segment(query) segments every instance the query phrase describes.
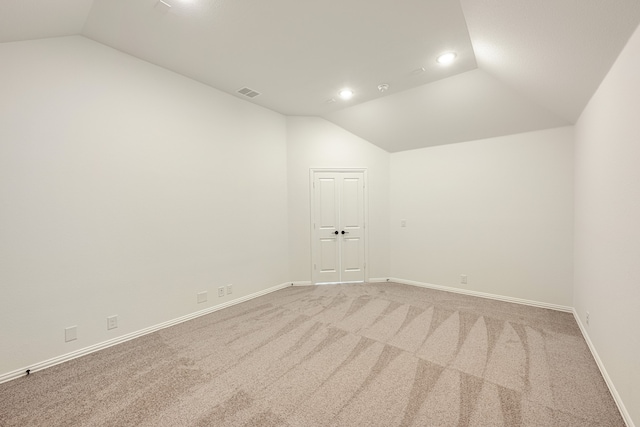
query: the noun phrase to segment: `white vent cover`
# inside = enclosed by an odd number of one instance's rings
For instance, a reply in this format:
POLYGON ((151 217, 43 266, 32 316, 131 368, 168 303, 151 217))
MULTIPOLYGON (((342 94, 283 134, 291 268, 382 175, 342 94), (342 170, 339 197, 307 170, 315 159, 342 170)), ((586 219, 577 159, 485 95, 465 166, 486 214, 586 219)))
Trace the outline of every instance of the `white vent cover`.
POLYGON ((244 96, 248 97, 249 98, 254 98, 260 95, 260 93, 256 91, 246 87, 240 88, 237 92, 244 96))

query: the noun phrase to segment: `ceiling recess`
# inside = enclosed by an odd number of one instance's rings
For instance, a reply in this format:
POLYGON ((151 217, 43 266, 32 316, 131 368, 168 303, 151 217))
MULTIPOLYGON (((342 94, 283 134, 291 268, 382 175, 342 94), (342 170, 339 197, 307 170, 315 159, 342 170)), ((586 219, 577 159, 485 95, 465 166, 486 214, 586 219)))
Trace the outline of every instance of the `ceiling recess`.
POLYGON ((260 95, 260 93, 254 90, 247 87, 244 87, 240 89, 236 92, 246 97, 250 98, 254 98, 260 95))

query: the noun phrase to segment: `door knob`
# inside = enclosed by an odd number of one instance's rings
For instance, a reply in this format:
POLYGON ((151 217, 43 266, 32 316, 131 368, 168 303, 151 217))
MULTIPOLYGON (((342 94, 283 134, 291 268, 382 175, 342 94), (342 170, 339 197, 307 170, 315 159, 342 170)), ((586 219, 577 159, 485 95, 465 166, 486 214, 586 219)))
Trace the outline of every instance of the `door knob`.
MULTIPOLYGON (((342 232, 343 236, 344 234, 348 234, 350 232, 342 230, 341 234, 342 232)), ((336 233, 337 235, 337 230, 336 233)))
POLYGON ((336 230, 336 231, 333 233, 337 235, 338 234, 340 233, 336 230))

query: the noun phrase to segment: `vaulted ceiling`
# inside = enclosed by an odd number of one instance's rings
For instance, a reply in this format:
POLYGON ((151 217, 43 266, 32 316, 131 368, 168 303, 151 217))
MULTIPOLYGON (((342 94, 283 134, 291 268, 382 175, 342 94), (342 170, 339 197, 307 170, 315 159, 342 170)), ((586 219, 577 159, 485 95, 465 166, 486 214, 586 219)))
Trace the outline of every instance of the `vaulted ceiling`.
POLYGON ((0 1, 0 42, 6 42, 78 34, 286 115, 313 115, 322 117, 391 152, 574 124, 640 20, 640 2, 633 0, 328 0, 321 2, 290 0, 4 0, 0 1), (456 62, 446 67, 435 62, 438 53, 456 51, 456 62), (347 86, 355 92, 348 102, 338 98, 338 91, 347 86), (245 86, 261 94, 250 99, 236 92, 245 86), (387 83, 388 89, 382 93, 377 86, 387 83))

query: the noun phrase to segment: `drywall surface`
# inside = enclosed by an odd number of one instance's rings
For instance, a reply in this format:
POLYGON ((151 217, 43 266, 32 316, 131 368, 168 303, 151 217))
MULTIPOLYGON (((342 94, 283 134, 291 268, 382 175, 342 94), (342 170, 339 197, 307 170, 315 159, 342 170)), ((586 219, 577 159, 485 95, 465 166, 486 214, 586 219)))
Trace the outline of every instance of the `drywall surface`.
POLYGON ((62 38, 0 44, 0 295, 1 374, 219 304, 285 282, 288 278, 286 155, 286 122, 285 117, 81 37, 62 38), (64 343, 64 327, 77 325, 78 340, 64 343), (218 298, 216 287, 233 283, 233 294, 218 298), (107 331, 106 317, 118 315, 119 328, 107 331), (208 291, 208 302, 197 304, 197 292, 208 291))
POLYGON ((575 307, 603 363, 635 425, 640 425, 640 311, 640 146, 640 82, 638 71, 640 67, 640 31, 636 30, 576 124, 575 227, 575 307), (586 325, 586 311, 590 312, 590 323, 586 325))
POLYGON ((554 129, 391 154, 391 227, 390 269, 391 277, 565 306, 571 305, 572 292, 573 166, 573 127, 563 127, 554 129), (461 284, 461 275, 467 275, 467 284, 461 284))
POLYGON ((288 188, 289 192, 289 240, 291 279, 297 281, 311 281, 311 264, 309 170, 313 168, 366 168, 368 176, 369 226, 368 235, 369 259, 368 278, 388 277, 388 254, 389 153, 321 118, 313 117, 287 117, 288 188))

